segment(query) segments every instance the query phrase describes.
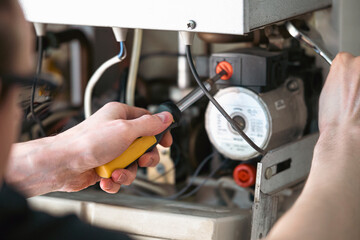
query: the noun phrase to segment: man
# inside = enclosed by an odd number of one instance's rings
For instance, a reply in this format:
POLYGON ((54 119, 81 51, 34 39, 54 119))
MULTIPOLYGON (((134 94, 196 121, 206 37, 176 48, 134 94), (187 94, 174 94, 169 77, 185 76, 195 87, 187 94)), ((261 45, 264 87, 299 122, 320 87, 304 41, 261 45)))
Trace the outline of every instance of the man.
MULTIPOLYGON (((94 173, 93 168, 106 163, 120 155, 136 138, 160 133, 168 127, 172 121, 172 115, 166 112, 151 116, 146 110, 117 103, 110 103, 94 114, 91 118, 72 129, 56 136, 14 145, 7 168, 7 172, 2 172, 0 176, 5 176, 7 182, 14 186, 27 196, 33 196, 52 191, 78 191, 91 185, 100 180, 102 189, 110 193, 116 193, 119 189, 121 184, 129 184, 134 180, 137 168, 137 163, 132 164, 128 169, 116 170, 113 174, 111 179, 101 179, 94 173)), ((4 43, 0 50, 0 75, 13 74, 26 76, 32 73, 33 66, 32 41, 30 30, 30 24, 25 21, 20 7, 16 1, 8 0, 0 0, 0 17, 0 29, 2 30, 0 42, 4 43)), ((16 97, 19 90, 14 88, 5 92, 1 102, 1 136, 12 136, 1 139, 2 143, 1 159, 7 158, 11 143, 17 138, 20 111, 17 105, 16 97)), ((155 148, 151 153, 144 154, 138 162, 141 167, 155 166, 159 160, 159 156, 155 148)), ((171 136, 168 132, 161 143, 165 146, 170 146, 172 141, 171 136)))
MULTIPOLYGON (((117 192, 121 184, 130 184, 135 177, 136 165, 114 172, 111 179, 100 179, 92 169, 109 161, 119 155, 139 136, 155 135, 166 129, 173 119, 169 113, 163 113, 151 116, 145 110, 126 106, 118 103, 108 104, 83 123, 57 136, 15 145, 10 153, 11 146, 17 135, 18 121, 20 113, 16 104, 17 88, 10 88, 0 98, 0 179, 4 179, 28 196, 32 196, 53 191, 78 191, 100 180, 102 189, 111 193, 117 192)), ((359 206, 360 192, 359 176, 360 172, 360 102, 360 58, 343 52, 335 58, 321 95, 319 119, 320 137, 315 149, 311 171, 303 192, 294 205, 274 226, 267 239, 360 239, 360 210, 359 206)), ((65 239, 72 238, 98 238, 99 234, 105 238, 114 238, 114 233, 101 231, 81 223, 73 218, 55 218, 29 210, 24 199, 5 188, 0 195, 0 229, 2 238, 36 238, 40 237, 65 239)), ((18 4, 11 0, 0 0, 0 25, 16 26, 17 31, 12 36, 14 41, 4 42, 0 31, 0 75, 10 72, 20 74, 27 74, 31 68, 30 34, 18 4), (5 44, 17 43, 10 51, 6 51, 5 44), (3 56, 3 52, 10 52, 14 54, 3 56)), ((140 166, 154 166, 158 161, 157 151, 143 155, 139 162, 140 166)), ((171 137, 168 133, 161 143, 166 146, 171 145, 171 137)))
MULTIPOLYGON (((32 73, 33 63, 32 44, 29 24, 25 21, 19 4, 13 0, 0 0, 0 186, 5 181, 27 197, 34 196, 54 191, 78 191, 98 182, 103 190, 110 193, 116 193, 119 189, 121 184, 129 185, 135 178, 137 169, 137 162, 125 169, 119 169, 114 171, 110 179, 102 179, 95 173, 94 168, 110 161, 119 156, 137 137, 155 135, 165 130, 172 122, 172 114, 165 112, 150 116, 146 110, 117 103, 109 103, 87 120, 73 128, 59 135, 13 145, 18 135, 21 112, 17 102, 19 91, 17 87, 5 87, 1 80, 1 76, 10 75, 26 76, 32 73)), ((82 223, 73 216, 61 218, 54 218, 45 214, 34 212, 27 207, 25 199, 5 186, 0 193, 0 239, 47 238, 70 239, 79 237, 93 239, 103 237, 112 239, 124 236, 95 228, 82 223)), ((143 167, 155 166, 160 160, 156 147, 152 152, 146 153, 138 160, 138 164, 143 167)), ((170 146, 172 141, 171 136, 168 132, 160 143, 164 146, 170 146)))

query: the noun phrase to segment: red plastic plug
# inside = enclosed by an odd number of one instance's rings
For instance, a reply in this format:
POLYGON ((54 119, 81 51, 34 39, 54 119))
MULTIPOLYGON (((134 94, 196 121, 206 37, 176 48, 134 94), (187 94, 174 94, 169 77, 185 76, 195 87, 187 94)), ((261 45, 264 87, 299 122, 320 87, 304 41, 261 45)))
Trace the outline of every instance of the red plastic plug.
POLYGON ((245 188, 253 186, 255 184, 256 176, 256 171, 255 167, 249 164, 240 164, 234 169, 233 173, 233 177, 236 183, 240 186, 245 188))

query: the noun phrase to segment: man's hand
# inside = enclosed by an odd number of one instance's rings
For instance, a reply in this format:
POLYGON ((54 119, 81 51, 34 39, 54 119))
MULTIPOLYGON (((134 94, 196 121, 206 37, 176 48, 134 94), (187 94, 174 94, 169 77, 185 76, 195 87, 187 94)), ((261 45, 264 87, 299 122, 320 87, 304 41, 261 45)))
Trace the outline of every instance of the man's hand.
MULTIPOLYGON (((166 129, 173 121, 171 114, 167 112, 151 115, 144 109, 129 106, 113 102, 106 105, 88 119, 71 129, 56 136, 16 145, 13 152, 7 177, 7 181, 14 184, 29 196, 41 194, 52 191, 78 191, 96 183, 100 180, 100 185, 103 190, 109 193, 116 193, 122 184, 129 185, 136 178, 137 164, 142 167, 154 167, 159 161, 159 155, 156 148, 142 156, 138 161, 131 164, 128 168, 115 170, 110 179, 101 179, 96 173, 94 168, 100 166, 113 160, 126 150, 135 139, 142 136, 152 136, 160 133, 166 129), (29 161, 18 161, 25 158, 29 161)), ((166 132, 160 144, 166 147, 170 146, 172 142, 171 134, 166 132)))
POLYGON ((360 231, 358 227, 360 220, 359 202, 360 198, 359 178, 360 172, 360 120, 360 58, 347 53, 340 53, 334 60, 321 94, 319 106, 319 121, 320 137, 315 147, 311 170, 302 193, 293 206, 274 226, 267 239, 349 239, 360 239, 360 231))
MULTIPOLYGON (((69 171, 68 177, 64 178, 64 185, 61 190, 66 191, 75 191, 84 188, 100 179, 93 169, 114 159, 127 149, 134 140, 142 136, 150 136, 158 134, 165 130, 171 124, 172 120, 171 114, 166 112, 150 116, 149 112, 144 109, 133 107, 118 103, 113 102, 106 105, 87 120, 72 129, 58 136, 60 142, 67 143, 70 149, 73 144, 77 146, 75 154, 79 156, 78 161, 67 161, 67 167, 69 171)), ((137 170, 137 163, 135 162, 126 169, 119 169, 114 171, 110 179, 101 179, 100 185, 103 190, 110 193, 116 193, 120 188, 120 184, 129 185, 135 179, 137 170)), ((155 147, 151 152, 144 154, 138 161, 140 167, 154 167, 159 161, 159 154, 155 147)), ((167 132, 160 144, 166 147, 170 146, 172 142, 171 135, 167 132)))
POLYGON ((319 124, 320 132, 331 131, 335 128, 341 127, 341 128, 350 126, 353 127, 360 127, 360 57, 355 57, 348 53, 339 53, 334 60, 321 94, 319 105, 319 124))

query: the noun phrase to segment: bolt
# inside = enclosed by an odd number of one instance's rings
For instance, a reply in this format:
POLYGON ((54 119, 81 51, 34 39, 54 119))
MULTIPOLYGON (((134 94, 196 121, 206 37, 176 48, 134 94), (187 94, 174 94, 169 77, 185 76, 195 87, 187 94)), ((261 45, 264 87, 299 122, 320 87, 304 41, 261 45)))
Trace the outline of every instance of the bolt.
POLYGON ((288 82, 287 85, 287 89, 292 92, 297 90, 299 89, 299 85, 297 81, 296 80, 292 80, 288 82))
POLYGON ((196 22, 192 20, 189 20, 187 24, 187 28, 188 30, 192 30, 196 28, 196 22))
POLYGON ((273 173, 272 174, 272 170, 270 167, 266 169, 265 172, 265 177, 266 179, 270 179, 271 178, 273 173))

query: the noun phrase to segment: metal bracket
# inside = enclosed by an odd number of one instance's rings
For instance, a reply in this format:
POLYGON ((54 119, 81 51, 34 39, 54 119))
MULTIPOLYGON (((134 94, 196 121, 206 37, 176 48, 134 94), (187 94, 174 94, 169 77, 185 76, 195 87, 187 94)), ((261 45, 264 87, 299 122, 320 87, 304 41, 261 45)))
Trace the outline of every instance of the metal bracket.
POLYGON ((261 161, 262 165, 262 170, 261 175, 262 179, 260 188, 263 193, 268 194, 274 194, 288 187, 296 184, 306 179, 310 169, 312 160, 313 150, 318 138, 318 134, 313 134, 303 138, 300 140, 286 145, 280 148, 274 150, 265 155, 261 161))
POLYGON ((258 164, 257 169, 257 176, 256 180, 252 223, 251 240, 257 240, 266 237, 266 236, 277 219, 278 199, 277 193, 306 179, 310 170, 312 159, 313 151, 319 135, 317 133, 305 137, 299 140, 268 152, 258 164))
POLYGON ((277 214, 278 198, 277 196, 272 196, 262 193, 260 189, 261 185, 263 164, 260 162, 257 166, 257 176, 256 181, 254 201, 253 210, 251 236, 251 240, 261 239, 266 236, 271 228, 275 222, 277 218, 277 214))

